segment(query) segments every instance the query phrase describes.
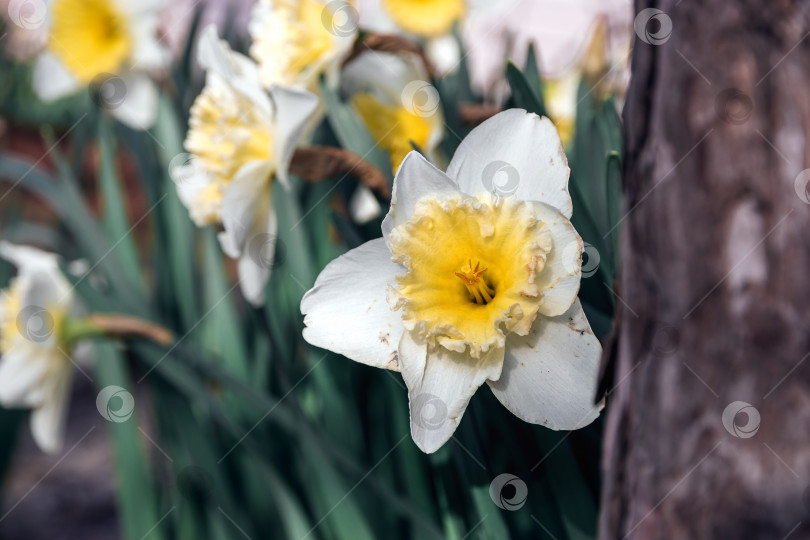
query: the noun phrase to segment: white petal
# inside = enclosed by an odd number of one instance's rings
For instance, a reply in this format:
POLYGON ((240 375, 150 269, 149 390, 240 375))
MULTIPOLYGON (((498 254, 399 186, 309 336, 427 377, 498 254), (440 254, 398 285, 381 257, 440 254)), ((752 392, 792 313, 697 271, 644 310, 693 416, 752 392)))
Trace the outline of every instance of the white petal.
POLYGON ((169 173, 176 186, 178 196, 183 205, 188 209, 192 219, 199 226, 205 226, 208 222, 209 217, 208 212, 208 208, 201 209, 197 202, 200 193, 210 185, 214 180, 196 158, 192 157, 188 162, 181 164, 170 169, 169 173))
POLYGON ((496 397, 514 414, 526 422, 543 425, 554 430, 573 430, 586 426, 598 417, 601 407, 594 404, 601 353, 601 346, 592 332, 578 300, 565 315, 554 318, 538 317, 529 336, 508 335, 503 370, 498 381, 488 383, 496 397))
MULTIPOLYGON (((68 306, 72 301, 72 288, 58 268, 52 269, 45 267, 41 267, 27 271, 21 278, 26 280, 27 284, 21 301, 23 308, 31 306, 44 309, 52 309, 55 305, 68 306)), ((46 332, 53 329, 47 328, 46 332)), ((55 342, 56 336, 52 336, 55 342)))
POLYGON ((141 0, 138 2, 133 2, 126 0, 116 0, 116 5, 122 12, 134 17, 139 16, 142 18, 149 15, 155 15, 161 11, 166 5, 166 0, 141 0))
POLYGON ((54 374, 49 394, 43 405, 31 412, 31 428, 33 437, 38 446, 46 453, 57 453, 62 447, 65 428, 65 422, 67 415, 70 384, 72 379, 72 371, 69 364, 65 359, 66 365, 58 373, 54 374))
POLYGON ((47 355, 38 355, 35 345, 31 344, 27 346, 14 346, 0 358, 0 402, 5 407, 33 407, 38 405, 42 394, 39 388, 49 367, 47 355))
POLYGON ((246 239, 239 262, 238 269, 241 290, 247 301, 257 307, 264 304, 265 296, 265 290, 274 262, 277 234, 277 220, 269 194, 261 196, 265 199, 258 207, 251 230, 246 239))
POLYGON ((572 204, 568 189, 569 168, 557 131, 549 119, 520 109, 510 109, 495 115, 471 131, 459 146, 448 168, 447 174, 457 181, 462 191, 472 194, 481 191, 491 191, 501 185, 497 191, 505 195, 514 194, 518 199, 544 202, 557 208, 568 218, 572 213, 572 204))
POLYGON ((44 52, 37 57, 34 65, 32 82, 33 88, 39 98, 46 101, 50 101, 58 99, 74 93, 81 88, 81 84, 68 70, 56 56, 48 52, 44 52))
POLYGON ((303 332, 304 338, 311 344, 343 355, 355 361, 376 367, 398 370, 397 349, 403 330, 400 314, 391 310, 386 299, 389 285, 395 282, 395 276, 405 271, 403 267, 391 261, 390 252, 382 239, 374 239, 332 261, 319 275, 313 288, 306 293, 300 305, 306 327, 303 332))
POLYGON ((227 81, 234 78, 237 74, 235 67, 232 61, 232 52, 226 41, 219 39, 216 24, 210 24, 201 32, 197 47, 197 60, 201 68, 208 72, 213 72, 227 81))
POLYGON ((110 113, 122 123, 136 130, 146 130, 153 126, 156 118, 158 99, 158 92, 157 88, 150 78, 144 74, 134 74, 124 78, 125 90, 122 103, 110 108, 110 113))
POLYGON ((544 227, 549 227, 552 238, 552 250, 548 255, 542 271, 537 274, 536 282, 543 296, 539 311, 541 315, 550 316, 558 316, 566 312, 575 301, 579 289, 581 278, 581 260, 583 249, 583 241, 569 220, 555 208, 546 204, 535 202, 533 206, 536 215, 544 221, 544 227))
POLYGON ((276 128, 273 143, 273 149, 276 160, 276 175, 283 185, 288 186, 288 169, 294 150, 298 146, 319 103, 318 97, 311 93, 303 90, 291 89, 273 85, 269 91, 275 106, 275 115, 276 128))
POLYGON ((15 265, 23 273, 33 270, 42 269, 54 270, 58 269, 58 256, 53 253, 29 246, 14 244, 7 241, 0 241, 0 256, 15 265))
POLYGON ((455 182, 444 173, 430 163, 418 152, 412 151, 406 155, 394 179, 392 196, 390 209, 382 224, 382 233, 386 240, 393 228, 408 221, 413 214, 417 202, 426 195, 434 194, 441 195, 459 195, 459 189, 455 182))
POLYGON ((470 358, 467 354, 449 351, 440 345, 428 352, 424 342, 410 332, 404 332, 399 347, 399 359, 403 378, 408 388, 412 439, 424 453, 433 453, 452 437, 473 394, 488 379, 499 379, 505 350, 492 348, 479 359, 470 358))
POLYGON ((381 206, 369 188, 363 185, 359 185, 355 190, 349 201, 349 211, 352 218, 356 223, 364 224, 379 216, 382 210, 381 206))
POLYGON ((361 92, 370 92, 384 102, 394 105, 401 105, 402 99, 402 93, 407 84, 417 80, 428 81, 429 77, 418 55, 410 53, 399 54, 373 51, 365 51, 344 66, 341 76, 341 88, 344 94, 351 95, 361 92))
POLYGON ((226 237, 226 241, 222 243, 223 249, 230 257, 236 258, 242 254, 247 237, 252 232, 257 215, 264 205, 270 205, 270 194, 269 189, 271 165, 268 161, 257 160, 243 165, 226 188, 223 199, 222 214, 222 222, 225 230, 219 237, 226 237))
POLYGON ((436 37, 428 40, 425 46, 425 53, 439 75, 443 75, 456 70, 459 66, 461 59, 461 52, 457 38, 451 34, 436 37))
POLYGON ((140 17, 131 23, 131 31, 134 43, 133 51, 131 60, 133 69, 144 70, 148 70, 157 68, 168 67, 170 60, 170 54, 167 48, 158 40, 157 29, 158 19, 156 15, 150 14, 140 17))

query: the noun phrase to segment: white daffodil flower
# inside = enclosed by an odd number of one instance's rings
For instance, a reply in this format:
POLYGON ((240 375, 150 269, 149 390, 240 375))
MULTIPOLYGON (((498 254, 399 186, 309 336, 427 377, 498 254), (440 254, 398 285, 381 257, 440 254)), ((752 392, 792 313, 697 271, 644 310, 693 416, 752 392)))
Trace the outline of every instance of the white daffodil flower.
MULTIPOLYGON (((429 76, 421 60, 417 55, 408 53, 397 54, 369 51, 359 55, 344 67, 341 82, 342 90, 350 99, 356 111, 377 144, 388 153, 395 173, 404 158, 413 148, 414 144, 434 161, 441 161, 442 157, 435 153, 445 133, 438 92, 428 81, 429 76)), ((366 186, 358 186, 350 201, 350 211, 353 219, 359 223, 365 223, 378 216, 382 209, 366 186)))
MULTIPOLYGON (((62 445, 69 393, 73 374, 73 367, 62 339, 62 330, 67 317, 75 315, 77 309, 70 285, 59 269, 57 256, 31 247, 13 245, 7 242, 0 242, 0 255, 18 267, 18 274, 12 281, 9 288, 0 293, 0 403, 5 407, 18 407, 31 408, 31 429, 34 440, 43 451, 51 453, 59 451, 62 445)), ((78 349, 73 354, 78 362, 84 353, 78 349)))
POLYGON ((254 8, 249 26, 249 32, 253 41, 249 52, 258 64, 262 83, 268 88, 272 85, 303 88, 317 93, 319 76, 325 74, 327 82, 333 87, 337 85, 341 63, 349 53, 357 35, 357 12, 346 0, 259 0, 254 8))
POLYGON ((407 155, 396 176, 391 208, 382 225, 383 237, 360 246, 327 265, 301 303, 305 323, 304 336, 308 342, 372 366, 401 371, 409 393, 412 438, 425 453, 435 452, 452 436, 474 392, 486 381, 497 398, 518 418, 557 430, 582 428, 597 417, 601 408, 594 404, 601 347, 590 328, 578 300, 583 242, 570 222, 572 203, 568 191, 569 168, 556 130, 548 119, 513 108, 482 123, 464 139, 444 174, 415 152, 407 155))
POLYGON ((418 55, 409 53, 398 54, 367 51, 351 61, 344 68, 341 80, 341 89, 351 102, 377 144, 388 152, 395 172, 404 158, 413 148, 414 144, 434 161, 439 161, 436 151, 444 135, 442 115, 438 91, 429 82, 429 76, 418 55))
POLYGON ((271 197, 272 179, 277 178, 285 187, 289 187, 287 172, 292 155, 318 103, 317 97, 309 92, 272 86, 267 93, 259 82, 257 66, 252 60, 231 50, 226 42, 220 40, 213 25, 203 31, 199 45, 199 62, 207 73, 206 86, 193 104, 185 148, 193 156, 189 162, 171 170, 181 200, 198 226, 215 225, 224 228, 219 237, 223 251, 230 257, 239 259, 239 280, 244 295, 251 304, 258 306, 264 303, 264 291, 273 263, 277 223, 271 197))
POLYGON ((42 100, 54 100, 70 94, 84 87, 94 86, 102 103, 117 119, 135 129, 148 129, 155 122, 157 103, 157 88, 147 74, 148 70, 166 65, 167 53, 156 35, 158 16, 165 4, 164 0, 148 0, 133 2, 122 0, 49 0, 47 13, 48 35, 46 49, 37 57, 34 67, 33 88, 42 100))

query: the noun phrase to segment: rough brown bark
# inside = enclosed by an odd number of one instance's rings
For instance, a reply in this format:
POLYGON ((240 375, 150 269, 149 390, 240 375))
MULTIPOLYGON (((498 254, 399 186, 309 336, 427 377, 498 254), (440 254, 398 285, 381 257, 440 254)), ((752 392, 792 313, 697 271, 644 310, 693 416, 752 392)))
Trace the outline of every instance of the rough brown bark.
POLYGON ((660 1, 637 0, 636 13, 654 6, 672 18, 672 34, 664 44, 651 45, 637 39, 633 59, 633 74, 624 113, 626 218, 622 222, 622 269, 618 292, 624 302, 618 322, 613 390, 610 396, 603 466, 605 477, 599 538, 685 538, 774 539, 810 538, 810 356, 810 205, 796 192, 797 175, 810 166, 810 31, 808 2, 749 0, 660 1), (725 428, 722 419, 724 409, 737 400, 753 406, 734 416, 725 428))

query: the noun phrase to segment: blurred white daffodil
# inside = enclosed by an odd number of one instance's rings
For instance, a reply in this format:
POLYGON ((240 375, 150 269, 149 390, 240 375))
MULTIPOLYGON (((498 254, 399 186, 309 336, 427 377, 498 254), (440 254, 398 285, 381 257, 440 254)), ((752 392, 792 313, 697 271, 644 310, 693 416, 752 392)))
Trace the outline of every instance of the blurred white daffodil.
POLYGON ((458 22, 464 17, 466 10, 465 0, 359 0, 360 22, 362 27, 379 32, 394 32, 398 30, 423 38, 433 38, 446 35, 452 32, 454 24, 458 22))
POLYGON ((305 320, 304 338, 312 344, 342 354, 358 362, 401 372, 409 393, 412 438, 428 454, 440 448, 453 434, 474 392, 486 381, 499 400, 520 419, 558 430, 581 428, 593 421, 601 410, 594 402, 601 349, 577 300, 583 242, 571 224, 572 203, 568 191, 569 168, 556 131, 549 120, 516 108, 500 113, 473 130, 460 145, 445 174, 415 152, 408 155, 396 175, 391 208, 382 225, 383 238, 371 241, 331 262, 300 303, 305 320))
POLYGON ((166 65, 167 53, 156 36, 158 17, 165 4, 164 0, 148 0, 136 2, 121 0, 49 0, 47 13, 48 35, 46 47, 34 64, 33 87, 41 99, 54 100, 91 85, 98 93, 98 100, 117 118, 134 129, 148 129, 155 122, 157 102, 157 88, 147 74, 148 70, 166 65))
POLYGON ((377 144, 388 152, 394 171, 398 169, 403 160, 415 145, 433 161, 439 161, 436 151, 444 135, 439 93, 428 81, 429 77, 418 55, 410 53, 397 54, 369 51, 361 54, 345 66, 341 81, 342 91, 346 94, 377 144))
MULTIPOLYGON (((434 161, 441 161, 442 157, 435 154, 444 134, 438 91, 428 82, 429 76, 419 56, 411 53, 398 54, 368 51, 359 55, 344 67, 341 82, 342 90, 350 99, 355 109, 376 143, 388 153, 395 173, 405 156, 416 146, 434 161)), ((382 209, 366 186, 358 186, 350 201, 350 211, 353 219, 361 224, 378 217, 382 209)))
POLYGON ((171 170, 181 200, 198 226, 215 225, 224 228, 218 236, 223 250, 228 256, 239 259, 239 280, 244 296, 253 305, 263 305, 265 286, 273 264, 277 223, 271 197, 272 179, 277 178, 285 187, 289 187, 287 172, 292 155, 318 103, 317 97, 309 92, 272 86, 267 93, 260 84, 256 63, 245 56, 230 50, 226 42, 220 40, 213 25, 203 31, 199 44, 199 62, 207 73, 206 85, 192 107, 189 130, 184 146, 192 156, 189 162, 171 170))
POLYGON ((249 53, 258 62, 261 81, 267 89, 272 85, 303 88, 312 91, 317 91, 319 77, 324 73, 328 83, 333 87, 337 85, 341 63, 350 52, 357 34, 357 15, 352 5, 344 0, 259 0, 254 8, 248 30, 253 40, 249 53))
MULTIPOLYGON (((0 293, 0 381, 0 403, 5 407, 18 407, 31 408, 31 429, 34 440, 43 451, 51 453, 59 451, 62 445, 69 393, 73 374, 73 366, 68 356, 70 345, 64 342, 64 327, 67 319, 76 315, 77 308, 70 285, 59 269, 57 256, 35 248, 0 242, 0 255, 18 267, 18 274, 11 282, 9 288, 0 293)), ((78 362, 87 352, 78 347, 72 354, 78 362)))

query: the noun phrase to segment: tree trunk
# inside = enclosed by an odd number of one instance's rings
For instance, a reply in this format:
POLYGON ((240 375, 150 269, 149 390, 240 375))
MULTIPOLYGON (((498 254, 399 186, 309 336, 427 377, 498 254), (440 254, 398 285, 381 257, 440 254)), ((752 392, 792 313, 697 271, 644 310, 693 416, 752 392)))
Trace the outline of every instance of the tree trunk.
POLYGON ((599 532, 600 539, 637 538, 797 539, 810 537, 810 241, 810 208, 807 190, 810 122, 810 2, 779 0, 638 0, 632 78, 624 113, 625 149, 625 217, 622 222, 622 269, 617 291, 620 299, 603 465, 605 478, 599 532), (665 14, 641 11, 654 5, 665 14))

